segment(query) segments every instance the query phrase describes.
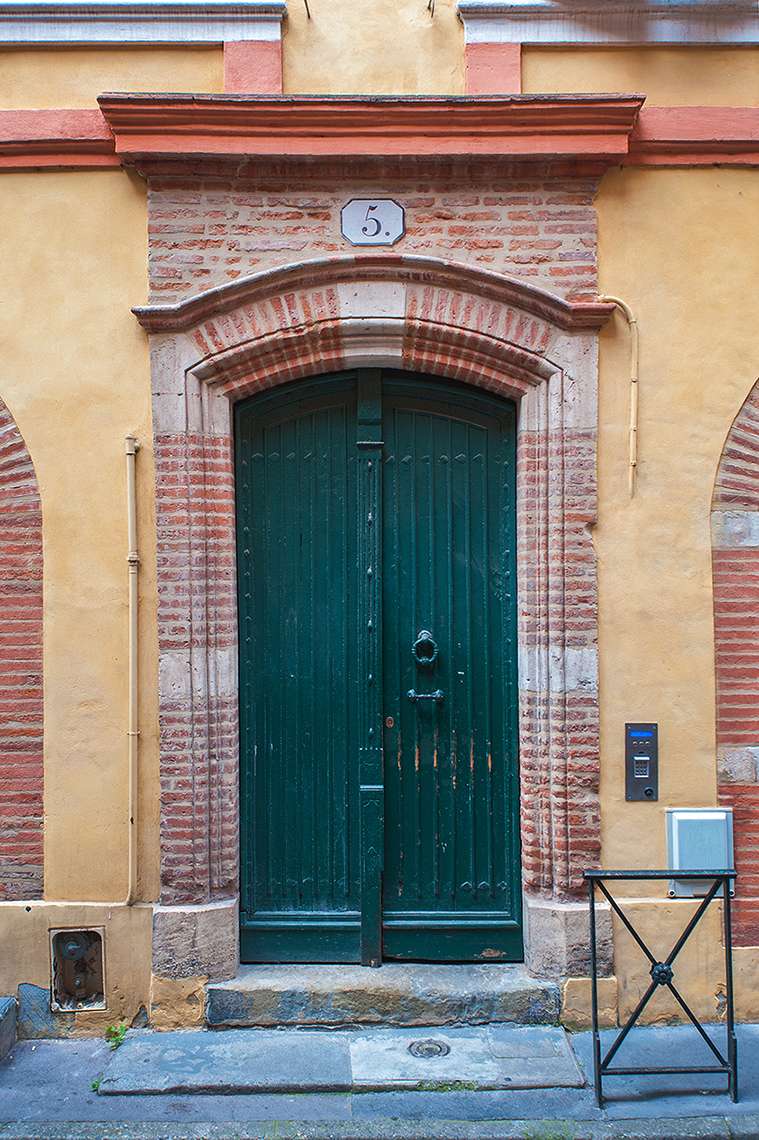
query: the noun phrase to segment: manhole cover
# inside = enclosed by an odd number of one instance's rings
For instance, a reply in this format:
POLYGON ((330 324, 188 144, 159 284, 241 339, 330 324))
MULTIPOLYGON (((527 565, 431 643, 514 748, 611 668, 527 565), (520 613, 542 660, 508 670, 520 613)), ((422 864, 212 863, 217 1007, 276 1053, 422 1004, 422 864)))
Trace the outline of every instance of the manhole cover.
POLYGON ((450 1046, 445 1042, 433 1039, 423 1039, 414 1041, 408 1046, 408 1051, 414 1056, 420 1058, 433 1058, 447 1056, 450 1052, 450 1046))

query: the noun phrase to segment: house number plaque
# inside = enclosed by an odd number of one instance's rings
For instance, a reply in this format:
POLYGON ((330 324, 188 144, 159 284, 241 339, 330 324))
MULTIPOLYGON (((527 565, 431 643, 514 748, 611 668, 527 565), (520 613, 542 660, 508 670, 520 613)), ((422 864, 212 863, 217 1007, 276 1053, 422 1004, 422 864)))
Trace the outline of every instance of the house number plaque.
POLYGON ((403 207, 391 199, 352 199, 344 205, 341 211, 341 233, 353 245, 368 246, 394 245, 405 233, 405 213, 403 207))

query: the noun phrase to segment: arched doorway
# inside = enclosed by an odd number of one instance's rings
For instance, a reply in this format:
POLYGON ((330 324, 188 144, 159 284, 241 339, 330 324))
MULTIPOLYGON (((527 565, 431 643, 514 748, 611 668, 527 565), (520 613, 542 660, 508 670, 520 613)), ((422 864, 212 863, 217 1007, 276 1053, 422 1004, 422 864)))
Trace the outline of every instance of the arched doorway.
MULTIPOLYGON (((233 976, 239 963, 238 922, 239 850, 238 618, 235 579, 235 484, 231 427, 235 404, 261 392, 344 369, 387 368, 458 381, 474 393, 490 393, 517 404, 517 474, 520 817, 525 962, 538 976, 565 977, 588 974, 587 909, 581 872, 599 857, 597 633, 596 565, 591 532, 596 514, 597 330, 612 312, 606 303, 570 301, 501 275, 428 257, 364 254, 306 262, 249 276, 177 303, 134 310, 151 336, 159 585, 161 812, 161 905, 154 920, 154 966, 163 972, 163 947, 176 967, 176 946, 186 941, 186 922, 195 930, 181 969, 218 978, 233 976)), ((610 961, 610 924, 605 923, 603 960, 610 961)))
POLYGON ((237 404, 235 418, 240 649, 241 797, 241 956, 243 961, 501 960, 521 960, 521 871, 519 862, 515 404, 458 383, 388 370, 362 369, 301 382, 237 404))

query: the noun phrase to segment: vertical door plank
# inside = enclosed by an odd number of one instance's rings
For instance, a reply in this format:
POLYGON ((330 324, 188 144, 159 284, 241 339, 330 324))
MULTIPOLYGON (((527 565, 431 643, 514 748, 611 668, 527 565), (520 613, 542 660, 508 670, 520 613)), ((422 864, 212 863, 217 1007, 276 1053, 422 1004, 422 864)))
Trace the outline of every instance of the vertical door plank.
POLYGON ((382 386, 380 370, 361 370, 358 375, 357 416, 357 510, 359 670, 358 712, 362 882, 361 887, 361 960, 364 965, 380 966, 382 958, 382 876, 384 856, 384 800, 381 715, 382 707, 382 504, 381 500, 382 416, 382 386))

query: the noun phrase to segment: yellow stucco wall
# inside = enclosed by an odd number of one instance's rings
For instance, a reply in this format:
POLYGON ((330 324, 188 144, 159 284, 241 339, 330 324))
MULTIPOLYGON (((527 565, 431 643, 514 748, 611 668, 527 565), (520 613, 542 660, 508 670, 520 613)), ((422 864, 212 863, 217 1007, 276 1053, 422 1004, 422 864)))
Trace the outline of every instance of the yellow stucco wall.
MULTIPOLYGON (((384 0, 372 5, 345 4, 344 0, 319 0, 308 19, 304 4, 291 5, 283 39, 284 85, 286 93, 407 93, 463 93, 464 86, 463 30, 455 9, 455 0, 436 0, 434 19, 420 0, 384 0)), ((90 107, 102 91, 160 91, 219 92, 223 90, 223 56, 221 47, 179 47, 32 48, 0 51, 0 108, 90 107)))
MULTIPOLYGON (((600 289, 626 299, 638 318, 640 333, 639 464, 636 497, 630 501, 627 489, 630 341, 625 323, 618 316, 601 334, 599 389, 599 520, 593 535, 598 558, 601 745, 602 864, 609 867, 666 866, 665 807, 702 806, 716 803, 715 689, 710 514, 714 478, 729 427, 759 374, 757 345, 759 254, 754 236, 759 207, 759 176, 755 170, 646 170, 627 168, 606 174, 597 197, 600 289), (660 798, 657 804, 624 802, 624 726, 625 720, 658 720, 660 747, 660 798)), ((699 1014, 710 1019, 723 1015, 722 952, 717 910, 679 962, 680 987, 699 1014)), ((626 905, 653 949, 668 952, 693 910, 687 901, 653 901, 663 888, 626 905)), ((615 969, 620 1018, 628 1015, 648 983, 645 958, 615 919, 615 969)), ((741 947, 735 951, 736 1006, 739 1017, 755 1018, 759 1009, 759 950, 741 947)), ((644 1020, 671 1020, 678 1012, 659 996, 644 1020)), ((619 885, 616 894, 638 895, 641 887, 619 885)))
POLYGON ((106 1009, 81 1011, 48 1018, 35 1017, 36 1032, 31 1033, 25 1025, 24 1034, 30 1036, 67 1036, 103 1033, 107 1026, 125 1019, 129 1024, 142 1006, 148 1007, 151 983, 150 948, 153 907, 140 904, 131 907, 84 904, 46 903, 34 901, 28 903, 0 903, 0 994, 15 993, 19 983, 46 991, 50 985, 50 930, 93 928, 101 932, 104 948, 106 1009))
MULTIPOLYGON (((625 170, 608 173, 598 193, 600 288, 626 298, 638 316, 641 335, 640 467, 637 498, 627 497, 628 337, 620 319, 602 333, 600 368, 599 522, 594 534, 599 563, 603 862, 610 866, 640 863, 642 835, 648 864, 665 861, 664 808, 669 805, 715 802, 714 678, 709 513, 714 475, 728 428, 758 374, 757 317, 759 175, 748 170, 625 170), (631 718, 660 722, 661 784, 658 805, 624 802, 622 725, 631 718)), ((0 290, 0 394, 15 416, 36 465, 43 501, 45 572, 45 874, 48 899, 118 900, 126 890, 126 551, 123 436, 133 430, 140 437, 141 655, 140 898, 155 899, 158 887, 157 677, 155 555, 149 372, 145 336, 128 310, 146 295, 145 185, 118 171, 10 174, 0 177, 4 282, 0 290)), ((419 0, 363 6, 332 0, 313 1, 310 23, 301 4, 292 5, 285 40, 285 81, 288 92, 454 92, 463 90, 463 39, 452 0, 437 0, 434 21, 419 0)), ((759 103, 759 53, 746 50, 655 49, 525 50, 525 90, 642 90, 651 103, 759 103)), ((90 106, 105 89, 221 90, 221 50, 73 50, 0 53, 0 107, 90 106)), ((29 964, 29 982, 47 985, 47 925, 103 924, 131 947, 131 957, 110 962, 114 1007, 129 1012, 149 991, 149 912, 102 908, 0 906, 10 957, 29 964)), ((739 1008, 757 1017, 757 953, 738 952, 739 1008)), ((619 933, 615 970, 625 1008, 640 981, 619 933)), ((668 903, 655 922, 673 931, 684 909, 668 903)), ((689 976, 697 987, 702 958, 695 957, 689 976)), ((702 995, 707 1013, 715 995, 707 985, 702 995)), ((16 983, 0 973, 0 993, 16 983)))
MULTIPOLYGON (((436 0, 434 19, 417 0, 380 0, 371 6, 345 5, 344 0, 320 0, 309 21, 304 6, 292 5, 283 38, 284 84, 286 93, 396 93, 459 94, 464 92, 464 33, 452 0, 436 0)), ((562 48, 525 46, 522 56, 524 93, 631 91, 646 93, 649 105, 759 105, 759 48, 678 48, 668 47, 562 48)), ((223 58, 221 46, 194 47, 106 47, 0 49, 0 108, 92 107, 98 94, 106 90, 218 92, 223 91, 223 58)))
POLYGON ((427 94, 463 92, 463 29, 456 13, 455 0, 435 0, 434 17, 428 11, 426 0, 378 0, 372 3, 348 3, 344 0, 312 0, 310 6, 312 18, 308 20, 304 4, 290 4, 284 42, 284 86, 287 93, 368 93, 427 94))
POLYGON ((141 621, 140 853, 142 897, 154 898, 157 888, 157 665, 155 557, 150 391, 146 338, 129 309, 146 294, 146 212, 144 184, 120 171, 10 174, 0 177, 3 283, 0 292, 0 393, 14 416, 34 462, 42 498, 44 541, 45 847, 45 897, 113 901, 126 893, 127 773, 127 591, 124 435, 134 431, 143 445, 138 461, 141 621))
POLYGON ((86 47, 82 48, 33 48, 0 51, 0 108, 15 109, 76 108, 93 107, 98 95, 106 91, 162 91, 219 92, 223 90, 223 58, 221 48, 152 48, 86 47))
POLYGON ((589 92, 632 92, 646 94, 648 105, 759 106, 759 48, 707 48, 691 47, 547 48, 525 46, 522 55, 523 92, 528 93, 589 92))
POLYGON ((759 252, 755 239, 759 202, 759 176, 749 170, 626 170, 606 175, 598 195, 600 287, 627 300, 638 318, 640 333, 640 403, 638 491, 631 502, 627 493, 628 338, 621 319, 605 329, 601 339, 599 437, 599 522, 594 534, 599 563, 599 630, 603 837, 603 862, 609 866, 634 866, 641 861, 641 835, 645 835, 645 863, 665 865, 664 809, 668 805, 706 805, 715 802, 715 689, 709 512, 715 474, 728 429, 759 372, 757 343, 759 252), (660 803, 624 803, 623 726, 626 720, 654 720, 660 724, 660 803))

